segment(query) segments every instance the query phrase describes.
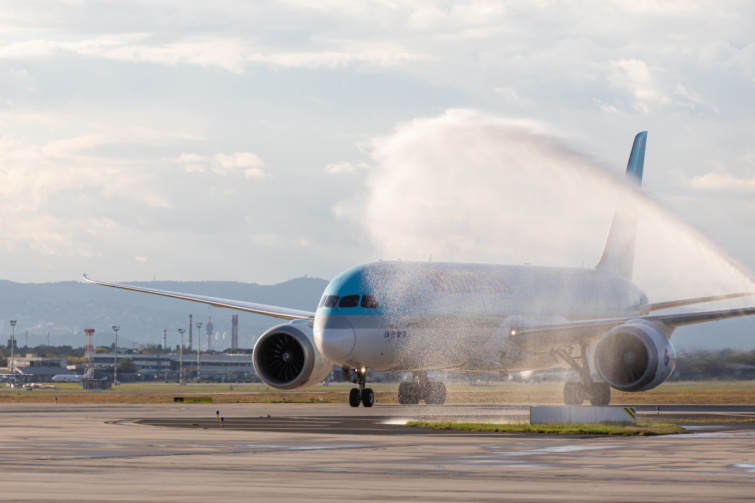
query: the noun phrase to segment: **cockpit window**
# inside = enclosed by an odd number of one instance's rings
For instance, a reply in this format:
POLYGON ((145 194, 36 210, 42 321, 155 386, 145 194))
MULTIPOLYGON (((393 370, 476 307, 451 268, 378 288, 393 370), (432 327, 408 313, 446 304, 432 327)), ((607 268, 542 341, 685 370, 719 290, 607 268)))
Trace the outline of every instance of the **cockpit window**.
POLYGON ((318 305, 318 308, 322 308, 323 307, 325 302, 327 298, 327 296, 323 296, 320 301, 318 305))
POLYGON ((357 307, 359 304, 359 295, 349 295, 341 298, 339 305, 339 308, 348 308, 357 307))
POLYGON ((369 295, 363 295, 362 298, 361 303, 361 307, 366 308, 377 308, 378 304, 377 300, 373 297, 369 295))
POLYGON ((323 307, 330 308, 334 308, 338 304, 339 298, 338 296, 329 295, 324 298, 324 302, 322 303, 323 307))

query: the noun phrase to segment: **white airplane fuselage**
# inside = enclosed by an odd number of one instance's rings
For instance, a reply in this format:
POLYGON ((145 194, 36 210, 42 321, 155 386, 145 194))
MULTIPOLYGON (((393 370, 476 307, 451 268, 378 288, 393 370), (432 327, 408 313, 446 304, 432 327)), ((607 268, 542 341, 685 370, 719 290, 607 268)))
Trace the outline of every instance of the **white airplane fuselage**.
POLYGON ((73 382, 71 383, 79 382, 83 379, 83 375, 66 374, 54 375, 51 381, 56 382, 73 382))
POLYGON ((465 370, 469 371, 530 369, 556 366, 557 362, 548 354, 549 341, 541 339, 523 345, 514 332, 530 323, 556 323, 564 321, 639 315, 648 298, 634 283, 617 275, 593 269, 449 263, 399 262, 372 262, 347 270, 331 281, 324 293, 314 318, 314 341, 319 351, 330 361, 347 368, 370 368, 379 371, 465 370))

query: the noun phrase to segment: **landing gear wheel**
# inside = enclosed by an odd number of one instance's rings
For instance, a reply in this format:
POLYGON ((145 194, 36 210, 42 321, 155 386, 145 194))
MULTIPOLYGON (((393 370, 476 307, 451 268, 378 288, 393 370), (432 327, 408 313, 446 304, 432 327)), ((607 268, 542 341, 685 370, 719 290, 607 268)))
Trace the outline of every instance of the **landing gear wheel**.
POLYGON ((584 385, 579 382, 566 382, 564 385, 564 403, 567 405, 582 405, 585 399, 585 392, 584 385))
POLYGON ((402 382, 399 386, 398 393, 399 403, 403 405, 418 404, 420 399, 420 388, 418 384, 413 382, 402 382))
POLYGON ((360 390, 356 388, 352 388, 350 391, 349 396, 349 403, 351 407, 358 407, 361 401, 360 390))
POLYGON ((610 402, 610 388, 608 384, 604 382, 595 382, 590 385, 589 390, 589 399, 590 403, 594 406, 607 406, 610 402))
POLYGON ((361 393, 361 401, 364 407, 372 407, 374 403, 374 395, 373 390, 369 388, 364 388, 361 393))
POLYGON ((422 397, 426 404, 436 404, 441 405, 445 403, 446 399, 446 389, 444 383, 436 381, 430 381, 422 388, 422 397))

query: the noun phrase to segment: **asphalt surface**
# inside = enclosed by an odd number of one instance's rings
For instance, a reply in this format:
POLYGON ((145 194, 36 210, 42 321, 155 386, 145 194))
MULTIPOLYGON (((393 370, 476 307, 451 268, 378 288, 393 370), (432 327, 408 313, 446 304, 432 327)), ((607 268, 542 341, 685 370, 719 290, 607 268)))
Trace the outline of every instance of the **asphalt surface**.
MULTIPOLYGON (((391 415, 382 415, 387 409, 383 407, 368 409, 360 408, 343 410, 339 415, 290 416, 270 415, 223 418, 222 423, 217 419, 221 416, 195 418, 175 417, 150 418, 137 420, 138 424, 166 427, 189 428, 215 428, 220 427, 238 430, 265 432, 293 432, 315 434, 362 435, 421 435, 425 434, 450 435, 500 436, 500 433, 471 432, 425 429, 406 426, 407 421, 458 421, 462 419, 466 422, 501 423, 523 422, 529 420, 529 406, 468 406, 450 405, 439 407, 389 407, 391 415)), ((677 422, 692 430, 709 426, 719 430, 744 430, 755 429, 755 406, 715 406, 684 405, 663 407, 647 406, 635 407, 639 418, 660 418, 669 422, 677 422)))
MULTIPOLYGON (((403 407, 390 405, 353 409, 344 405, 272 404, 96 405, 11 404, 0 407, 0 500, 5 501, 291 501, 347 500, 372 501, 592 501, 746 501, 755 497, 755 432, 748 423, 700 423, 691 434, 657 437, 589 437, 443 433, 405 428, 402 423, 410 419, 461 417, 500 421, 521 416, 525 408, 492 406, 403 407), (216 410, 224 419, 222 428, 218 423, 216 410)), ((697 408, 666 410, 662 407, 659 414, 724 415, 739 419, 755 411, 736 407, 697 408)))

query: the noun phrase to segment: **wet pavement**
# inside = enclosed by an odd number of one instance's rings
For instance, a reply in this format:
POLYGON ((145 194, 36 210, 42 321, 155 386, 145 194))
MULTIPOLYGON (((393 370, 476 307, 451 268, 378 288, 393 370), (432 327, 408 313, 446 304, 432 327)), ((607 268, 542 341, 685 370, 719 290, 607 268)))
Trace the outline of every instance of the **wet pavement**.
MULTIPOLYGON (((722 432, 717 423, 691 434, 660 437, 616 437, 586 438, 562 436, 448 434, 406 428, 401 422, 415 418, 464 416, 490 418, 513 418, 521 415, 522 408, 489 406, 413 408, 386 406, 355 410, 342 405, 264 404, 223 405, 193 404, 187 405, 80 406, 4 405, 0 408, 0 471, 4 474, 0 499, 15 501, 227 501, 271 500, 282 501, 320 500, 403 501, 740 501, 752 498, 755 478, 755 431, 745 429, 749 424, 726 426, 722 432), (139 423, 158 421, 179 421, 187 427, 157 427, 139 423), (216 410, 225 418, 222 429, 217 422, 216 410)), ((702 414, 739 414, 744 411, 721 410, 689 412, 702 414)))

